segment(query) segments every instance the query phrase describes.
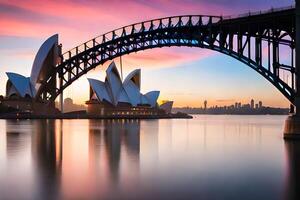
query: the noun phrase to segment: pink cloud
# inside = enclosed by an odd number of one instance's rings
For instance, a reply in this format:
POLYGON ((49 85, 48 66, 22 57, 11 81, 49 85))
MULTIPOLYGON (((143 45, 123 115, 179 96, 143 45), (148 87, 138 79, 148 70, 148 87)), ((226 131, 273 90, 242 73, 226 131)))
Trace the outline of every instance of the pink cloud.
POLYGON ((154 0, 150 3, 137 1, 106 1, 78 2, 63 0, 65 1, 42 1, 28 0, 22 1, 12 0, 4 3, 0 0, 3 5, 13 6, 13 8, 21 9, 23 12, 18 12, 18 10, 3 12, 0 15, 1 34, 17 35, 24 34, 31 36, 38 36, 42 31, 42 35, 46 34, 50 35, 54 32, 60 32, 62 38, 67 38, 62 43, 67 43, 69 48, 71 48, 71 41, 76 44, 74 37, 79 42, 85 42, 80 38, 87 40, 95 36, 119 27, 133 23, 153 18, 163 17, 171 15, 210 13, 216 13, 221 14, 221 12, 216 11, 216 6, 210 6, 202 3, 163 1, 154 0), (29 12, 32 15, 38 15, 33 19, 28 19, 24 15, 29 12), (85 37, 76 37, 81 34, 85 37), (35 19, 41 16, 40 19, 35 19))
POLYGON ((139 52, 135 54, 131 54, 127 56, 124 56, 123 60, 126 66, 135 68, 140 66, 145 67, 151 68, 156 67, 156 68, 171 67, 182 65, 186 63, 186 64, 190 62, 205 58, 214 54, 214 52, 197 48, 179 47, 181 48, 172 47, 174 48, 162 48, 150 50, 142 51, 144 52, 139 52))
MULTIPOLYGON (((181 3, 169 1, 161 1, 155 0, 150 5, 144 2, 134 1, 128 1, 120 3, 119 1, 86 2, 62 1, 33 1, 35 0, 21 1, 13 0, 4 3, 0 0, 0 4, 11 6, 14 10, 10 12, 4 12, 0 14, 0 34, 6 35, 36 37, 44 39, 53 34, 59 33, 61 42, 65 51, 90 39, 96 36, 116 28, 132 23, 145 20, 150 18, 154 18, 178 14, 185 14, 189 13, 194 14, 199 13, 203 10, 213 10, 201 4, 189 3, 181 3), (39 20, 26 17, 22 18, 22 12, 25 16, 28 13, 34 16, 41 16, 39 20), (55 21, 58 16, 60 20, 55 21), (17 12, 21 9, 21 13, 17 12)), ((176 50, 168 48, 161 50, 154 50, 143 53, 133 54, 129 56, 127 62, 133 65, 139 65, 141 64, 149 66, 171 66, 201 58, 203 56, 208 56, 208 54, 199 54, 194 51, 189 51, 185 52, 177 48, 176 50)))

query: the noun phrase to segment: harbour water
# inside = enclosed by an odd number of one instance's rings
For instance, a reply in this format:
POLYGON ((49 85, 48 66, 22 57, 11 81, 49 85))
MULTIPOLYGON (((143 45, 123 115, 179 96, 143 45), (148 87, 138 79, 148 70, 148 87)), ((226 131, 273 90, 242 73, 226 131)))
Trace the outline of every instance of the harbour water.
POLYGON ((299 197, 297 193, 299 187, 300 169, 300 143, 294 142, 285 142, 282 137, 283 126, 286 116, 257 116, 195 115, 193 119, 130 120, 0 120, 0 199, 176 199, 291 199, 299 197))

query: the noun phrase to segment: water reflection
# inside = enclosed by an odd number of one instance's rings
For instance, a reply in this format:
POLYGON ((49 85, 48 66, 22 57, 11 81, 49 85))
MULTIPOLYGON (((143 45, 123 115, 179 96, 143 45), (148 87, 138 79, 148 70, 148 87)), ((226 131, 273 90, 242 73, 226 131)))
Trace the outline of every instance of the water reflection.
POLYGON ((0 121, 0 199, 198 199, 202 197, 206 199, 299 199, 300 155, 300 144, 296 142, 283 142, 281 133, 284 117, 268 116, 199 116, 192 120, 40 120, 0 121))
POLYGON ((35 182, 37 189, 35 195, 35 199, 45 199, 45 197, 49 199, 58 199, 60 192, 60 187, 62 164, 62 133, 61 129, 63 121, 45 120, 41 120, 39 121, 33 121, 33 126, 35 129, 32 135, 32 152, 33 160, 35 164, 35 182), (60 125, 60 129, 56 129, 56 125, 60 125))
MULTIPOLYGON (((57 199, 60 192, 60 177, 62 161, 61 152, 62 149, 61 132, 55 133, 55 121, 51 120, 40 120, 34 121, 20 120, 8 120, 6 124, 7 154, 8 160, 15 159, 15 163, 9 163, 10 167, 23 168, 29 158, 32 163, 29 175, 31 175, 32 186, 35 187, 31 194, 24 197, 30 199, 57 199), (31 156, 29 153, 24 155, 30 148, 31 152, 31 156), (18 154, 22 157, 17 158, 18 154), (19 163, 22 159, 23 163, 19 163), (26 160, 23 160, 25 156, 26 160)), ((20 198, 18 193, 12 193, 7 196, 16 199, 20 198)), ((29 180, 20 180, 24 182, 29 180)), ((28 187, 23 185, 20 187, 28 187)), ((23 188, 16 188, 21 190, 23 188)), ((18 173, 19 169, 15 172, 18 173)))
POLYGON ((31 131, 26 129, 27 128, 19 130, 19 126, 25 127, 27 126, 31 126, 31 123, 27 121, 20 121, 8 120, 6 124, 6 147, 7 159, 12 161, 17 158, 22 156, 26 151, 28 151, 30 144, 28 141, 31 139, 31 131))
MULTIPOLYGON (((79 130, 72 130, 74 121, 69 121, 64 124, 63 132, 72 132, 72 134, 64 134, 64 150, 63 157, 65 158, 63 163, 63 183, 62 188, 64 188, 63 197, 68 198, 115 198, 117 199, 122 196, 124 191, 130 190, 133 186, 137 184, 139 171, 140 137, 140 120, 87 120, 79 122, 76 126, 79 130), (74 188, 78 190, 74 195, 74 188), (80 187, 85 184, 85 188, 80 187)), ((128 196, 125 191, 124 194, 128 196)))
MULTIPOLYGON (((124 154, 121 156, 129 156, 129 159, 136 164, 140 163, 139 162, 140 138, 140 120, 89 120, 89 148, 90 156, 92 156, 95 164, 96 164, 100 161, 106 163, 109 170, 110 179, 115 183, 118 183, 120 170, 121 150, 122 146, 124 149, 124 154), (100 159, 100 151, 104 151, 105 159, 100 159), (103 140, 104 144, 101 144, 103 140)), ((133 170, 138 170, 138 165, 137 167, 133 170)))

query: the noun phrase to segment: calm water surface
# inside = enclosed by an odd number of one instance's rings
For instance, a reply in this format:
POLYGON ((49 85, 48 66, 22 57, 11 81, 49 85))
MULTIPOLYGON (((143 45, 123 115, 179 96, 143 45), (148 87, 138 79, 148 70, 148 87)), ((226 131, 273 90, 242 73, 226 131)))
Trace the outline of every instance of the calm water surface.
POLYGON ((181 119, 165 120, 80 120, 0 120, 0 199, 240 199, 289 199, 296 198, 300 175, 300 143, 284 142, 282 135, 283 126, 286 116, 203 116, 199 115, 190 120, 181 119))

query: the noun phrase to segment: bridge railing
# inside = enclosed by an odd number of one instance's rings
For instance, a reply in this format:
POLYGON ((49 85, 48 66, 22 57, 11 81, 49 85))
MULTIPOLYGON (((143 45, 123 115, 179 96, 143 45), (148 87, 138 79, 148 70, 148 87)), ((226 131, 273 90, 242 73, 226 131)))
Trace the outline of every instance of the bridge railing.
POLYGON ((139 33, 143 31, 147 31, 154 30, 162 28, 170 28, 174 27, 189 26, 206 25, 210 23, 216 23, 221 20, 221 16, 198 15, 185 15, 181 16, 174 16, 162 18, 154 19, 138 23, 133 24, 119 28, 96 37, 82 44, 77 46, 70 50, 62 54, 64 60, 69 59, 78 54, 98 45, 126 35, 131 34, 139 33))
POLYGON ((252 12, 250 11, 246 13, 234 15, 231 15, 223 16, 223 19, 233 19, 246 17, 259 15, 273 13, 273 12, 277 12, 291 9, 295 8, 295 5, 291 5, 291 6, 282 7, 278 8, 273 8, 266 10, 256 11, 252 12))

